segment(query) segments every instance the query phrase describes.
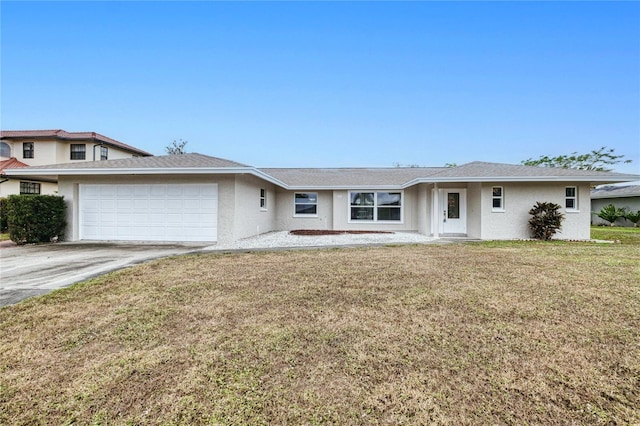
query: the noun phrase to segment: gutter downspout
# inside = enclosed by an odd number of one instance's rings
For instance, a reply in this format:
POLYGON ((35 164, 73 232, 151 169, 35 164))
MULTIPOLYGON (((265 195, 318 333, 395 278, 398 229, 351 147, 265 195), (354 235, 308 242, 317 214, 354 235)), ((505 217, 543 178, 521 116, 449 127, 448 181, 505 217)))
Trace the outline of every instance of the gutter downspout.
POLYGON ((98 146, 102 146, 105 144, 101 140, 99 144, 95 144, 95 142, 97 142, 98 141, 95 135, 95 132, 93 132, 93 137, 92 137, 94 144, 92 148, 93 154, 93 159, 94 163, 96 161, 96 157, 95 148, 98 146))
POLYGON ((433 214, 434 228, 433 236, 436 240, 440 238, 439 233, 440 218, 439 213, 439 193, 438 184, 437 181, 434 185, 434 210, 433 214))

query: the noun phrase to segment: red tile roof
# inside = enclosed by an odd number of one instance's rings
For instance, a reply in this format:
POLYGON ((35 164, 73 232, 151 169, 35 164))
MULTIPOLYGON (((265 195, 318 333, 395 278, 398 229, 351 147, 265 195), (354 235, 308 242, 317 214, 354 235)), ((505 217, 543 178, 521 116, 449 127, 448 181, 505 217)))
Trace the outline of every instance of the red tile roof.
POLYGON ((0 174, 3 174, 5 169, 14 168, 19 168, 28 167, 30 166, 20 161, 13 157, 12 156, 9 160, 0 161, 0 174))
POLYGON ((0 138, 5 139, 14 138, 18 138, 22 139, 27 138, 54 138, 66 140, 82 140, 93 139, 97 141, 135 153, 142 156, 152 156, 153 154, 147 152, 126 144, 100 134, 95 132, 69 132, 59 129, 57 130, 28 130, 6 131, 0 131, 0 138))

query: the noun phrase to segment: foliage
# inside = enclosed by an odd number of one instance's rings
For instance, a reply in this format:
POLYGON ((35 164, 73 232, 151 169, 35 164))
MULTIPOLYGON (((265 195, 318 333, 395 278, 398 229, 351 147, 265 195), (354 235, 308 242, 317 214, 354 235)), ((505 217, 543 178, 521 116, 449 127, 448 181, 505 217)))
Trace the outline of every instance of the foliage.
POLYGON ((6 207, 7 199, 5 198, 0 198, 0 232, 4 232, 8 229, 7 216, 6 207))
POLYGON ((564 168, 570 168, 595 171, 610 171, 613 169, 609 167, 620 163, 626 164, 632 162, 632 160, 623 160, 624 155, 615 155, 613 148, 602 147, 599 149, 583 154, 578 154, 576 151, 569 155, 562 155, 554 157, 542 156, 537 159, 529 159, 521 162, 521 164, 529 166, 555 167, 564 168))
POLYGON ((614 226, 614 222, 619 218, 625 217, 626 213, 626 208, 616 208, 613 204, 609 204, 601 209, 597 214, 597 216, 606 221, 610 223, 611 226, 614 226))
POLYGON ((167 154, 171 155, 175 155, 186 154, 185 147, 188 142, 181 139, 178 141, 174 140, 171 144, 166 147, 165 148, 167 154))
POLYGON ((552 239, 552 238, 561 227, 561 224, 565 216, 560 212, 561 206, 557 204, 549 202, 537 202, 529 212, 532 216, 529 221, 529 225, 532 231, 534 238, 547 241, 552 239))
POLYGON ((640 222, 640 210, 634 212, 630 210, 626 211, 625 210, 624 218, 628 220, 634 224, 634 227, 638 227, 638 223, 640 222))
POLYGON ((46 195, 9 195, 6 206, 9 232, 11 240, 19 244, 49 242, 63 237, 66 224, 66 206, 62 196, 46 195))

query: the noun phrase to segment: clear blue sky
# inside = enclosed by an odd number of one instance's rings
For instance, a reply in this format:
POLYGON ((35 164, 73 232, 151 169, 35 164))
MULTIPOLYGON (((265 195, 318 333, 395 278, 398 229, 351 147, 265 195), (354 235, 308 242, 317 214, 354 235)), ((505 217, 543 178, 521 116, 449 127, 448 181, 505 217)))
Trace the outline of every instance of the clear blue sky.
POLYGON ((386 166, 396 163, 433 166, 477 160, 516 163, 531 157, 586 152, 606 145, 634 162, 618 170, 640 174, 640 2, 240 2, 0 2, 1 23, 1 125, 4 130, 55 129, 94 131, 160 155, 174 139, 188 140, 187 150, 229 159, 261 167, 386 166))

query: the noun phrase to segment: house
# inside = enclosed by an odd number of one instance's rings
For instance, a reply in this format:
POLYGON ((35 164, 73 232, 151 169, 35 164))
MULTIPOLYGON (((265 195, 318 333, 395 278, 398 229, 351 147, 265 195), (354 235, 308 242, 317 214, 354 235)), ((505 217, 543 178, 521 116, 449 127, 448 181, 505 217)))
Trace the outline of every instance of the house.
POLYGON ((165 155, 80 163, 70 163, 5 170, 10 177, 55 178, 68 205, 67 240, 204 241, 225 243, 274 230, 312 229, 417 232, 435 237, 458 236, 481 239, 519 239, 531 236, 528 227, 529 211, 536 201, 553 202, 562 205, 565 221, 557 238, 583 240, 590 238, 590 186, 599 183, 638 180, 640 176, 615 173, 476 162, 455 167, 306 169, 302 168, 259 168, 202 154, 165 155))
MULTIPOLYGON (((595 188, 591 191, 591 207, 592 213, 591 220, 593 225, 609 225, 609 222, 605 221, 596 215, 604 207, 611 204, 618 208, 625 208, 634 212, 640 211, 640 185, 603 185, 595 188)), ((619 218, 614 224, 618 226, 634 226, 631 222, 623 218, 619 218)))
POLYGON ((4 169, 69 162, 74 163, 112 159, 151 156, 152 154, 94 132, 67 132, 63 130, 29 130, 25 131, 0 131, 0 198, 12 194, 54 194, 59 190, 55 178, 12 179, 5 174, 4 169))

